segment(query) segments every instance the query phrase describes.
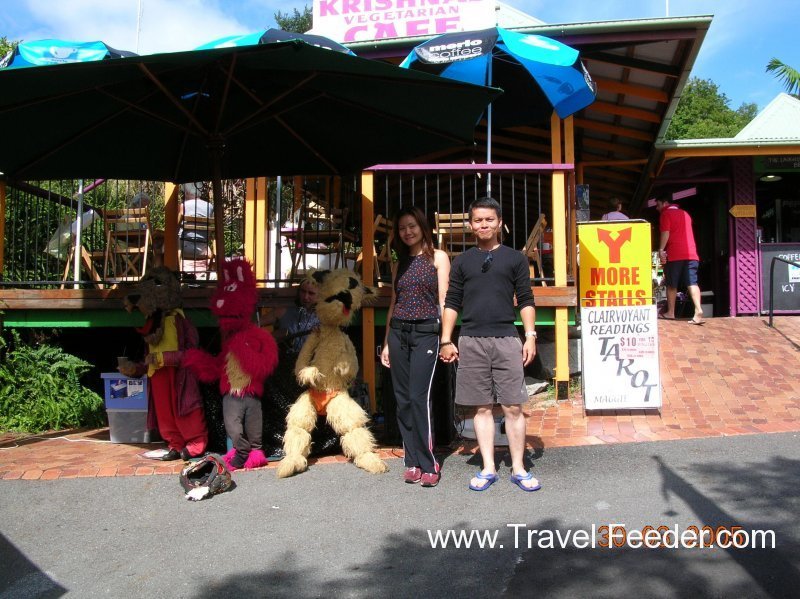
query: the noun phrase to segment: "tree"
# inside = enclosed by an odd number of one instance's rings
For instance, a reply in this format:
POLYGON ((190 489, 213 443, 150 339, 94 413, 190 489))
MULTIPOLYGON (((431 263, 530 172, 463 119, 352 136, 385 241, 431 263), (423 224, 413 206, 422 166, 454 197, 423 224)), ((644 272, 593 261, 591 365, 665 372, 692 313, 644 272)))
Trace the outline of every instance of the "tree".
POLYGON ((0 39, 0 60, 4 57, 12 50, 18 45, 19 41, 12 41, 8 40, 4 35, 0 39))
POLYGON ((718 87, 711 79, 703 80, 695 77, 690 79, 685 88, 666 135, 666 139, 699 139, 733 137, 756 116, 758 109, 755 103, 744 103, 736 110, 729 108, 730 100, 724 93, 720 92, 718 87))
POLYGON ((298 33, 304 33, 311 29, 313 24, 312 19, 312 10, 310 6, 306 5, 302 13, 295 8, 292 15, 278 11, 273 17, 280 29, 291 32, 298 33))
POLYGON ((766 72, 774 73, 779 80, 783 80, 784 85, 788 93, 797 97, 800 96, 800 72, 782 62, 776 58, 772 58, 766 67, 766 72))

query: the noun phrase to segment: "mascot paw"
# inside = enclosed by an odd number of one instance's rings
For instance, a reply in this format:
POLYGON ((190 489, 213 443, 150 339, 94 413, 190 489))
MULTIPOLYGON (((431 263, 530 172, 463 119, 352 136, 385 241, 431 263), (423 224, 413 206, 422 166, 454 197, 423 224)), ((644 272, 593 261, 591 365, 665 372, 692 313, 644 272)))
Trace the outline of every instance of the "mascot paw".
POLYGON ((385 473, 389 469, 386 463, 381 460, 375 453, 366 453, 357 457, 354 461, 356 466, 368 472, 375 474, 385 473))
POLYGON ((350 364, 346 363, 340 363, 335 365, 333 369, 334 373, 341 377, 350 378, 351 374, 351 368, 350 364))
POLYGON ((324 378, 324 376, 316 366, 309 366, 301 369, 297 374, 297 379, 300 384, 306 386, 315 386, 318 381, 324 378))
POLYGON ((263 467, 268 465, 269 461, 261 449, 257 449, 255 450, 251 450, 246 461, 243 466, 244 469, 254 469, 263 467))
POLYGON ((223 455, 222 459, 226 466, 231 472, 240 469, 234 465, 230 462, 235 458, 236 454, 235 447, 223 455))
POLYGON ((277 470, 277 478, 286 478, 303 471, 307 470, 308 466, 306 458, 302 456, 289 456, 287 455, 281 462, 277 470))

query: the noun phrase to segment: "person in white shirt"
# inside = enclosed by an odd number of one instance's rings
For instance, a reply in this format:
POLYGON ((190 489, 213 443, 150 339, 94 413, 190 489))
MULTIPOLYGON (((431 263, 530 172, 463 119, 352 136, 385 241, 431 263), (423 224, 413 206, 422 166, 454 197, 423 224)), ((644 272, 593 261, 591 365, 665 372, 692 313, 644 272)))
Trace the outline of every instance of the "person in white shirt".
POLYGON ((618 220, 628 220, 629 218, 626 214, 622 212, 623 205, 622 202, 619 198, 614 197, 609 200, 609 206, 612 210, 602 215, 601 220, 607 221, 618 220))

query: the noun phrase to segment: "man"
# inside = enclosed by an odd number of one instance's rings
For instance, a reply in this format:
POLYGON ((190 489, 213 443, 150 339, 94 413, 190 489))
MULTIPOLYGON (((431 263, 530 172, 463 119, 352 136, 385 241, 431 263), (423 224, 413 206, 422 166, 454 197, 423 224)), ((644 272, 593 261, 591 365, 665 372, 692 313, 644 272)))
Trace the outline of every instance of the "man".
POLYGON ((629 220, 628 216, 623 211, 623 206, 622 201, 618 198, 614 197, 609 200, 608 204, 610 211, 602 215, 601 220, 607 221, 620 220, 629 220))
POLYGON ((701 294, 697 279, 697 271, 699 263, 692 227, 691 217, 683 210, 671 203, 669 195, 656 199, 656 208, 660 215, 660 231, 659 258, 664 266, 664 272, 667 289, 667 310, 661 315, 661 319, 674 320, 677 292, 679 287, 686 287, 694 305, 694 314, 689 323, 696 325, 704 324, 701 302, 701 294))
POLYGON ((540 483, 526 469, 524 463, 526 422, 521 406, 528 400, 522 367, 531 363, 536 353, 535 311, 527 258, 520 252, 500 244, 498 234, 502 227, 501 208, 496 200, 487 197, 475 200, 469 207, 470 226, 477 240, 477 246, 456 257, 453 263, 442 319, 442 334, 439 356, 445 363, 459 361, 455 403, 475 407, 474 426, 483 464, 482 470, 470 481, 469 488, 475 491, 484 491, 498 480, 494 457, 495 424, 492 409, 495 400, 502 405, 512 462, 511 481, 526 492, 540 489, 540 483), (515 294, 525 331, 525 343, 521 343, 515 324, 514 298, 515 294), (451 341, 459 310, 463 313, 458 348, 451 341))

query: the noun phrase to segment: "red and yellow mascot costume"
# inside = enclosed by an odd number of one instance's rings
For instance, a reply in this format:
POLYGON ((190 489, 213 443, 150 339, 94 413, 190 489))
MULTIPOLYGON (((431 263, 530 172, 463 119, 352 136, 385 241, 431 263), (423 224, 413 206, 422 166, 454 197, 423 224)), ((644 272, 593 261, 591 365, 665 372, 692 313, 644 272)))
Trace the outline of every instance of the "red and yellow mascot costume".
POLYGON ((164 267, 157 267, 149 270, 134 290, 123 299, 128 312, 139 311, 145 316, 145 325, 138 330, 148 347, 143 363, 128 361, 117 368, 123 375, 134 377, 149 376, 149 389, 148 430, 157 427, 169 450, 159 460, 189 459, 204 454, 208 443, 208 434, 200 391, 193 373, 186 369, 182 362, 185 353, 198 345, 198 331, 185 316, 181 307, 180 285, 176 273, 164 267))
POLYGON ((231 470, 264 467, 268 462, 262 448, 262 413, 261 402, 266 378, 272 374, 278 364, 278 348, 273 336, 252 322, 258 299, 252 267, 244 258, 234 258, 223 263, 224 275, 211 299, 211 310, 217 317, 222 336, 221 352, 217 357, 200 350, 186 351, 184 363, 193 370, 201 381, 208 383, 218 380, 223 398, 223 415, 226 433, 233 443, 233 448, 222 457, 231 470))

